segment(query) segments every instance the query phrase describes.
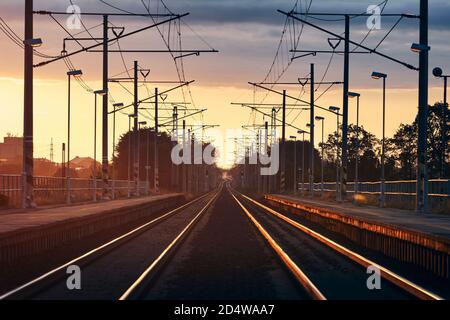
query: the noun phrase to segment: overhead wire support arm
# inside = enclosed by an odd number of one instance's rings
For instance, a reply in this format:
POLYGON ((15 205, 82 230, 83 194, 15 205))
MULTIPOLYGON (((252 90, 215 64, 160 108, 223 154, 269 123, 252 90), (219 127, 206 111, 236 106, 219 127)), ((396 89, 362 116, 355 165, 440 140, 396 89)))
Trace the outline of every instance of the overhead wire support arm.
MULTIPOLYGON (((199 111, 204 109, 181 109, 180 111, 184 112, 187 111, 199 111)), ((173 109, 167 108, 158 108, 159 111, 173 111, 173 109)), ((154 108, 137 108, 140 110, 154 110, 154 108)))
POLYGON ((200 52, 196 51, 198 52, 194 52, 182 54, 178 56, 176 56, 175 55, 174 60, 176 60, 192 56, 200 56, 200 52))
MULTIPOLYGON (((129 16, 150 17, 174 17, 179 15, 171 13, 165 14, 144 14, 122 13, 111 13, 89 12, 79 12, 81 13, 76 13, 76 15, 87 16, 102 16, 106 15, 111 16, 129 16)), ((53 11, 41 10, 37 10, 32 12, 34 13, 32 14, 45 15, 72 15, 75 14, 71 12, 53 11)))
MULTIPOLYGON (((193 81, 186 82, 180 85, 175 87, 159 93, 158 95, 160 96, 168 93, 178 89, 185 86, 192 84, 196 80, 191 80, 193 81)), ((134 102, 130 104, 125 106, 114 110, 115 111, 111 111, 107 114, 112 114, 118 112, 119 112, 130 107, 134 106, 134 102)), ((146 98, 139 101, 138 100, 138 105, 145 102, 150 100, 156 97, 157 96, 153 95, 151 96, 146 98)))
MULTIPOLYGON (((193 116, 204 112, 208 110, 206 109, 201 109, 200 111, 189 114, 182 117, 178 118, 178 120, 182 120, 193 116)), ((165 123, 157 125, 159 126, 157 127, 162 127, 167 125, 172 124, 173 121, 172 120, 165 123)))
MULTIPOLYGON (((375 49, 370 48, 349 39, 349 43, 355 46, 365 50, 369 51, 374 54, 378 55, 384 58, 402 65, 413 70, 418 71, 420 69, 410 64, 397 59, 380 52, 375 49)), ((292 13, 288 13, 281 10, 276 10, 280 13, 305 24, 339 39, 345 41, 345 37, 332 32, 324 28, 318 26, 304 19, 300 18, 296 16, 292 13)), ((333 15, 350 16, 349 14, 321 14, 324 15, 333 15)), ((410 15, 405 15, 408 16, 410 15)))
MULTIPOLYGON (((271 114, 266 113, 260 110, 258 110, 258 108, 250 106, 244 106, 250 109, 259 113, 267 117, 271 117, 271 114)), ((290 127, 296 130, 300 130, 304 131, 304 130, 297 127, 291 124, 287 123, 286 122, 286 126, 290 127)), ((283 121, 277 118, 275 118, 275 121, 282 123, 283 121)))
MULTIPOLYGON (((344 51, 328 50, 307 50, 291 49, 290 52, 293 53, 310 53, 314 55, 327 53, 331 54, 335 53, 336 54, 342 54, 346 53, 344 51)), ((356 51, 350 52, 353 54, 371 54, 372 52, 368 50, 366 51, 356 51)), ((300 58, 303 56, 299 56, 297 57, 293 57, 296 58, 300 58)))
MULTIPOLYGON (((293 85, 300 86, 298 85, 304 86, 309 84, 307 83, 303 84, 303 85, 298 82, 297 83, 293 82, 292 83, 286 82, 279 82, 275 83, 267 82, 262 82, 264 83, 259 83, 259 85, 280 85, 295 86, 293 85)), ((334 81, 328 82, 328 81, 326 82, 315 82, 316 86, 317 84, 328 85, 334 85, 343 84, 343 82, 341 81, 334 81)))
MULTIPOLYGON (((116 50, 109 50, 110 53, 176 53, 185 54, 185 56, 190 55, 199 55, 202 53, 218 53, 219 51, 214 49, 212 50, 170 50, 148 49, 126 49, 120 50, 114 49, 116 50)), ((92 53, 100 53, 103 51, 99 50, 94 50, 88 49, 87 52, 92 53)))
MULTIPOLYGON (((353 18, 356 17, 370 17, 374 15, 370 13, 319 13, 301 12, 291 11, 290 14, 295 15, 316 16, 348 16, 353 18)), ((411 18, 420 19, 420 15, 416 15, 407 13, 380 13, 379 16, 386 17, 398 17, 411 18)), ((280 11, 281 13, 281 10, 277 10, 280 11)))
MULTIPOLYGON (((156 81, 150 81, 140 80, 136 82, 142 84, 181 84, 186 82, 178 81, 166 81, 164 80, 160 81, 154 80, 156 81)), ((110 79, 109 82, 114 83, 134 83, 133 79, 125 78, 120 79, 116 78, 117 79, 110 79)))
MULTIPOLYGON (((187 109, 186 105, 191 105, 191 103, 187 102, 166 102, 162 103, 165 105, 169 105, 176 106, 182 110, 179 111, 183 111, 194 110, 192 109, 187 109)), ((156 103, 152 101, 149 101, 145 102, 141 102, 141 104, 154 104, 156 103)), ((165 110, 160 108, 159 110, 165 110)), ((173 109, 169 109, 167 110, 171 110, 173 109)))
MULTIPOLYGON (((283 95, 283 93, 260 85, 256 83, 249 82, 249 84, 271 92, 275 93, 279 95, 283 95)), ((310 104, 306 101, 299 98, 294 97, 286 94, 286 97, 296 101, 298 101, 309 105, 310 104)), ((322 110, 329 112, 332 112, 328 109, 317 105, 313 105, 316 107, 322 110)))
POLYGON ((197 126, 197 128, 193 127, 192 128, 191 133, 196 132, 200 130, 206 130, 216 128, 221 126, 219 125, 205 125, 201 126, 197 126))
MULTIPOLYGON (((107 40, 106 43, 110 43, 130 36, 147 30, 151 29, 168 22, 180 19, 190 14, 186 13, 184 14, 178 15, 169 19, 147 26, 117 37, 113 38, 107 40)), ((44 66, 49 64, 66 58, 96 48, 104 45, 104 42, 101 42, 90 46, 73 52, 62 55, 56 58, 45 61, 34 65, 34 67, 39 67, 44 66)), ((104 14, 103 16, 108 16, 108 14, 104 14)))
MULTIPOLYGON (((267 106, 271 107, 271 108, 276 106, 281 107, 282 105, 283 104, 273 103, 274 104, 268 103, 231 103, 231 105, 239 105, 244 107, 249 106, 259 106, 257 107, 263 106, 267 106)), ((287 107, 295 107, 308 106, 309 108, 309 104, 286 104, 287 107)))

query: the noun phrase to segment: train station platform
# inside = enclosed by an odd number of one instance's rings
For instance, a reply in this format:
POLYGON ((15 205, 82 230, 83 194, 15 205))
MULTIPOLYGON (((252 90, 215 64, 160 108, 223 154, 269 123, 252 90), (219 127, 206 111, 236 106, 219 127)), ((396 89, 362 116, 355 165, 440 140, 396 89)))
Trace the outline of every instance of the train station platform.
POLYGON ((156 195, 138 198, 117 200, 79 205, 44 208, 32 210, 8 210, 0 212, 0 264, 11 262, 18 258, 33 254, 43 250, 47 250, 66 242, 83 238, 108 228, 112 228, 138 220, 158 211, 172 208, 186 201, 184 194, 175 193, 171 194, 156 195))
POLYGON ((313 222, 318 223, 331 231, 336 232, 365 247, 376 250, 400 260, 419 264, 436 273, 449 277, 450 235, 450 216, 439 214, 419 214, 413 211, 387 208, 366 207, 358 206, 348 202, 341 203, 289 195, 275 195, 264 195, 265 200, 270 204, 301 216, 313 222))

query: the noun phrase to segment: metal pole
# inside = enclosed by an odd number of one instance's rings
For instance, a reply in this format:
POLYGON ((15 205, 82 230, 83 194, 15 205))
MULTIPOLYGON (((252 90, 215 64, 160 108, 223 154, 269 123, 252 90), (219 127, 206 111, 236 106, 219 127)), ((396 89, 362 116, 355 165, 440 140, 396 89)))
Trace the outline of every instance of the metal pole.
POLYGON ((282 194, 285 190, 285 175, 286 153, 286 147, 285 143, 286 139, 286 90, 283 90, 282 112, 282 140, 281 145, 282 155, 281 164, 280 187, 280 191, 282 194))
POLYGON ((95 100, 94 115, 94 153, 93 174, 93 201, 96 202, 97 200, 97 177, 96 166, 97 162, 96 158, 97 152, 96 147, 97 149, 97 135, 96 137, 97 129, 97 95, 98 94, 94 93, 95 100))
MULTIPOLYGON (((31 44, 25 44, 24 53, 24 116, 23 139, 23 167, 22 190, 22 208, 30 208, 34 206, 33 169, 33 97, 33 49, 31 44)), ((33 37, 33 0, 25 0, 25 40, 31 40, 33 37)))
POLYGON ((356 135, 357 133, 356 146, 355 165, 355 174, 354 193, 355 196, 358 192, 359 176, 358 168, 359 164, 360 141, 359 142, 360 137, 359 118, 360 98, 360 96, 357 96, 357 122, 356 135))
POLYGON ((112 199, 115 199, 115 184, 116 180, 115 169, 115 162, 114 164, 115 158, 115 144, 116 138, 115 140, 116 121, 116 108, 114 105, 113 122, 113 137, 112 156, 112 199))
POLYGON ((141 182, 141 163, 140 158, 141 140, 141 124, 138 123, 138 133, 137 138, 138 142, 137 146, 138 154, 138 174, 137 178, 138 184, 138 192, 140 196, 141 182))
MULTIPOLYGON (((174 138, 178 139, 176 129, 176 114, 177 106, 173 107, 172 118, 173 123, 172 124, 172 146, 173 148, 176 144, 173 140, 175 140, 174 138)), ((173 162, 172 160, 171 162, 171 175, 170 173, 171 179, 171 183, 170 185, 172 190, 176 189, 176 177, 175 170, 176 172, 176 167, 173 162)))
POLYGON ((70 166, 70 129, 71 103, 71 77, 72 76, 68 75, 68 119, 67 146, 67 173, 66 171, 67 187, 66 202, 69 206, 71 203, 71 184, 70 177, 71 179, 70 166))
POLYGON ((349 87, 349 67, 350 47, 349 49, 350 41, 350 18, 347 14, 345 17, 345 42, 344 65, 344 74, 343 97, 343 118, 342 141, 342 152, 341 173, 340 180, 341 182, 340 199, 344 200, 346 199, 347 185, 347 175, 348 153, 348 104, 349 95, 348 97, 349 87))
POLYGON ((315 141, 315 134, 314 136, 315 128, 315 89, 314 64, 311 64, 310 69, 310 127, 310 170, 309 174, 310 188, 310 195, 312 199, 314 196, 314 163, 315 147, 314 149, 315 141))
POLYGON ((297 142, 295 138, 294 141, 294 178, 294 184, 293 186, 294 194, 297 194, 297 176, 298 172, 297 167, 297 142))
POLYGON ((339 169, 340 161, 339 134, 339 115, 337 112, 337 142, 336 140, 337 148, 336 168, 336 200, 339 202, 341 200, 340 183, 339 178, 340 174, 340 167, 339 169))
MULTIPOLYGON (((277 112, 275 108, 272 108, 271 121, 271 144, 277 143, 276 126, 276 114, 277 112)), ((275 174, 271 176, 271 192, 276 192, 277 188, 277 174, 275 174)), ((271 150, 270 152, 272 153, 273 151, 271 150)))
POLYGON ((324 195, 324 119, 322 119, 322 140, 321 157, 322 161, 321 162, 321 197, 325 196, 324 195))
POLYGON ((129 116, 128 119, 129 126, 128 135, 128 164, 127 162, 128 170, 128 198, 132 197, 131 196, 131 162, 132 144, 132 140, 133 136, 131 130, 131 118, 133 118, 129 116))
POLYGON ((139 196, 139 150, 139 145, 138 118, 138 66, 138 62, 134 60, 134 105, 133 103, 134 109, 134 137, 133 141, 134 149, 134 183, 136 196, 139 196))
POLYGON ((305 132, 303 132, 302 135, 302 196, 306 195, 305 194, 305 181, 304 177, 305 169, 305 132))
POLYGON ((150 154, 149 156, 150 150, 150 128, 147 129, 147 133, 146 156, 146 194, 148 197, 150 190, 150 180, 149 176, 150 164, 150 154))
POLYGON ((246 172, 247 168, 247 152, 246 139, 244 136, 244 163, 243 168, 243 187, 244 189, 247 188, 247 176, 246 172))
POLYGON ((188 192, 192 192, 193 190, 192 177, 193 155, 193 140, 191 132, 191 129, 188 129, 188 134, 190 154, 190 159, 187 170, 188 174, 188 180, 187 178, 188 183, 187 186, 188 192))
MULTIPOLYGON (((258 160, 256 165, 255 168, 255 173, 257 185, 257 190, 258 194, 261 194, 261 178, 259 165, 260 161, 258 160)), ((261 147, 261 131, 262 130, 258 129, 257 138, 257 149, 256 154, 258 159, 260 159, 261 147)))
MULTIPOLYGON (((179 142, 179 138, 178 125, 179 127, 178 118, 178 108, 176 107, 174 107, 175 117, 175 129, 177 140, 175 143, 178 144, 179 142)), ((176 189, 177 191, 181 189, 179 185, 180 181, 179 176, 180 176, 179 171, 180 167, 178 166, 179 165, 175 166, 175 181, 176 189)))
MULTIPOLYGON (((109 173, 108 150, 108 94, 103 95, 102 126, 102 163, 103 193, 103 199, 109 200, 109 173)), ((108 15, 104 15, 103 18, 103 79, 103 91, 108 93, 108 63, 109 65, 108 56, 108 15)))
MULTIPOLYGON (((427 121, 428 99, 428 60, 429 54, 428 50, 421 50, 419 61, 419 104, 418 127, 418 150, 417 181, 416 204, 416 210, 421 213, 425 213, 427 210, 428 185, 426 155, 427 147, 427 121)), ((420 44, 425 47, 428 47, 428 0, 420 0, 420 44)))
MULTIPOLYGON (((64 178, 66 177, 66 155, 65 157, 66 149, 66 144, 64 143, 62 143, 62 172, 61 177, 64 178)), ((63 183, 62 183, 63 185, 65 184, 63 183)))
MULTIPOLYGON (((187 188, 186 169, 186 165, 184 162, 182 165, 182 187, 183 193, 185 193, 187 192, 187 188)), ((186 122, 184 119, 182 123, 183 131, 183 155, 184 157, 184 153, 187 152, 186 150, 188 146, 186 144, 187 139, 186 138, 186 122)))
POLYGON ((155 88, 155 129, 154 150, 154 182, 155 192, 158 193, 159 191, 159 166, 158 139, 159 127, 158 118, 158 109, 159 97, 158 88, 155 88))
POLYGON ((383 77, 383 113, 382 142, 382 146, 381 167, 381 192, 380 203, 380 207, 383 208, 385 207, 385 128, 386 96, 386 77, 383 77))
MULTIPOLYGON (((269 129, 268 121, 265 121, 265 146, 264 153, 267 157, 268 153, 268 127, 269 129)), ((270 193, 270 180, 269 176, 263 176, 264 181, 265 179, 264 188, 264 193, 270 193)))
POLYGON ((446 177, 445 173, 446 153, 447 130, 447 87, 448 77, 444 75, 444 103, 442 107, 442 117, 441 132, 441 146, 442 144, 441 150, 442 154, 441 155, 441 162, 440 179, 444 179, 446 177))

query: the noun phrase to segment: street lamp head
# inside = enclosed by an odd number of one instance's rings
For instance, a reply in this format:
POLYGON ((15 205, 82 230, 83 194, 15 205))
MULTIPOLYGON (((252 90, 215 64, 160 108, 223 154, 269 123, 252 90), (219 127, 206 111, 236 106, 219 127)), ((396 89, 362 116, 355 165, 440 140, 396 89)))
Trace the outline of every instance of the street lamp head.
POLYGON ((290 139, 296 140, 298 138, 295 136, 290 136, 290 139))
POLYGON ((142 121, 137 124, 141 125, 147 125, 147 122, 146 121, 142 121))
POLYGON ((384 79, 387 78, 387 74, 382 73, 378 72, 373 72, 371 76, 373 80, 374 79, 376 80, 382 78, 384 79))
POLYGON ((331 111, 336 112, 336 113, 340 111, 340 108, 335 106, 330 106, 329 109, 331 111))
POLYGON ((83 76, 83 74, 82 70, 71 70, 67 72, 68 77, 69 76, 80 77, 82 74, 83 76))
POLYGON ((297 133, 299 134, 303 134, 307 132, 304 130, 298 130, 297 133))
POLYGON ((114 106, 112 107, 119 108, 124 106, 124 104, 122 103, 116 103, 112 105, 114 106))
POLYGON ((433 69, 433 75, 436 77, 442 77, 443 73, 443 70, 441 68, 437 67, 433 69))
POLYGON ((107 95, 107 91, 105 90, 98 90, 94 91, 94 94, 97 95, 103 96, 107 95))
POLYGON ((432 47, 428 46, 422 44, 414 43, 411 45, 411 51, 416 53, 420 53, 424 51, 430 51, 432 47))
POLYGON ((315 119, 317 121, 321 121, 325 120, 325 118, 320 116, 316 116, 315 119))
POLYGON ((37 48, 42 46, 43 42, 41 38, 34 38, 32 39, 28 39, 23 41, 24 44, 27 45, 31 46, 33 48, 37 48))
POLYGON ((134 114, 129 114, 128 117, 131 118, 136 118, 136 115, 134 114))
POLYGON ((348 92, 348 96, 349 98, 353 98, 360 97, 360 94, 355 92, 348 92))
POLYGON ((306 127, 310 128, 312 126, 310 125, 312 124, 308 123, 307 122, 306 127))

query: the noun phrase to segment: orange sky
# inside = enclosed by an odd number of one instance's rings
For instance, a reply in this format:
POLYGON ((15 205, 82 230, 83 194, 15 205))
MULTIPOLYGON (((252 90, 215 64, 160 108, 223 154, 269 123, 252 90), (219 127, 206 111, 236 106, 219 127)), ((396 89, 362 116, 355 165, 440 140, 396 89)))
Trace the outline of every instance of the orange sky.
MULTIPOLYGON (((208 108, 203 120, 209 124, 220 124, 223 131, 229 128, 239 128, 243 125, 252 123, 248 111, 229 104, 233 102, 253 102, 253 88, 247 85, 247 81, 261 81, 270 66, 282 29, 283 21, 274 11, 275 20, 268 23, 256 21, 244 22, 193 22, 193 28, 212 46, 220 50, 220 54, 207 54, 186 59, 185 66, 188 80, 197 80, 191 89, 197 108, 208 108)), ((417 111, 417 73, 376 57, 361 57, 353 55, 352 60, 350 89, 361 93, 361 124, 379 137, 381 133, 381 82, 370 79, 370 72, 375 70, 388 73, 387 112, 387 135, 391 136, 401 123, 412 123, 417 111)), ((51 138, 55 143, 55 160, 60 161, 60 146, 66 140, 67 122, 67 82, 65 65, 60 62, 35 70, 35 156, 49 158, 51 138)), ((9 133, 22 135, 23 85, 22 71, 23 63, 23 52, 0 34, 2 42, 0 64, 0 97, 1 101, 0 138, 9 133)), ((72 99, 72 156, 93 156, 93 95, 83 91, 74 81, 72 99)), ((139 60, 139 64, 152 70, 150 78, 154 80, 176 80, 176 75, 173 63, 166 55, 141 55, 125 54, 126 64, 130 68, 134 59, 139 60)), ((387 42, 392 47, 380 47, 384 51, 416 65, 419 57, 409 51, 410 43, 417 40, 417 32, 408 27, 404 32, 397 32, 387 42)), ((65 35, 45 18, 37 17, 35 23, 35 34, 44 40, 43 52, 54 53, 61 49, 61 40, 65 35)), ((83 54, 72 59, 78 68, 82 68, 87 82, 94 89, 101 89, 101 55, 83 54)), ((326 67, 328 57, 319 57, 296 61, 282 80, 287 81, 308 73, 310 62, 316 63, 319 80, 326 67)), ((430 29, 432 52, 430 59, 430 68, 438 64, 446 69, 442 56, 446 49, 437 39, 449 34, 445 31, 430 29)), ((164 48, 153 31, 122 42, 122 47, 135 48, 164 48)), ((5 10, 11 16, 2 16, 20 35, 23 28, 22 7, 5 10)), ((342 107, 342 91, 337 86, 317 102, 321 106, 337 105, 342 107)), ((342 58, 337 56, 325 81, 340 81, 342 76, 342 58)), ((441 82, 430 76, 430 104, 442 99, 441 82)), ((111 91, 116 101, 129 104, 133 98, 117 85, 111 84, 111 91)), ((110 75, 118 74, 124 70, 120 56, 111 54, 110 75)), ((185 47, 207 49, 203 41, 193 34, 188 34, 185 47)), ((311 31, 305 34, 303 48, 311 48, 319 41, 317 33, 311 31)), ((125 115, 117 115, 117 137, 128 129, 128 121, 125 115)), ((317 110, 317 115, 326 116, 326 135, 335 129, 335 117, 317 110)), ((309 113, 305 110, 295 121, 296 126, 304 128, 309 119, 309 113)), ((350 101, 350 123, 355 121, 355 101, 350 101)), ((168 100, 175 101, 183 100, 180 91, 169 95, 168 100)), ((265 102, 280 103, 282 99, 276 95, 269 95, 265 102)), ((127 31, 139 28, 142 23, 127 23, 127 31)), ((292 96, 298 96, 298 88, 286 88, 292 96)), ((364 29, 353 31, 356 39, 365 33, 364 29)), ((140 91, 141 98, 147 96, 146 89, 142 87, 140 91)), ((99 21, 86 21, 87 26, 94 26, 99 21)), ((380 38, 384 35, 383 30, 373 36, 380 38)), ((298 115, 290 114, 287 121, 291 121, 298 115)), ((320 142, 320 133, 318 129, 316 144, 320 142)), ((258 125, 264 121, 259 117, 255 121, 258 125)), ((98 136, 102 125, 99 121, 98 136)), ((308 101, 308 93, 302 97, 308 101)), ((288 130, 288 136, 296 133, 288 130)), ((259 91, 257 100, 263 96, 259 91)), ((99 98, 99 119, 101 106, 99 98)), ((46 1, 36 1, 37 5, 46 1)), ((154 86, 148 87, 153 92, 154 86)), ((200 121, 200 116, 193 120, 200 121)), ((190 14, 195 17, 195 11, 190 14)))

